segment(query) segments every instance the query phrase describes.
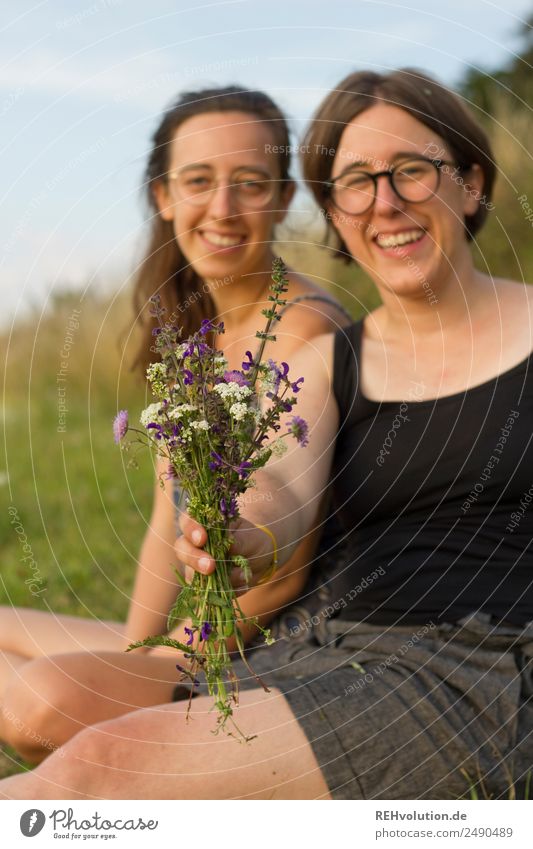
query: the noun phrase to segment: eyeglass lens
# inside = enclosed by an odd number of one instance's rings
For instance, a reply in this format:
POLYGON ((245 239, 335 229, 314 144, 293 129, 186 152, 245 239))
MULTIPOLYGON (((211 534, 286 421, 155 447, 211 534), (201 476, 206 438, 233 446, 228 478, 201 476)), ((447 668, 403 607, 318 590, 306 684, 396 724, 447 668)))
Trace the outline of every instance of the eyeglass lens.
MULTIPOLYGON (((236 201, 244 206, 255 208, 261 208, 272 198, 275 182, 263 174, 245 170, 234 172, 228 179, 227 185, 236 201)), ((199 206, 209 204, 221 181, 210 171, 184 171, 169 175, 175 183, 177 194, 181 199, 199 206)))
MULTIPOLYGON (((439 181, 439 174, 437 166, 428 160, 413 160, 398 164, 391 171, 382 175, 390 180, 392 186, 397 195, 402 199, 409 202, 421 202, 429 198, 437 190, 439 181)), ((369 209, 374 201, 377 185, 377 177, 363 170, 353 169, 332 184, 332 201, 339 209, 352 214, 360 214, 369 209)))

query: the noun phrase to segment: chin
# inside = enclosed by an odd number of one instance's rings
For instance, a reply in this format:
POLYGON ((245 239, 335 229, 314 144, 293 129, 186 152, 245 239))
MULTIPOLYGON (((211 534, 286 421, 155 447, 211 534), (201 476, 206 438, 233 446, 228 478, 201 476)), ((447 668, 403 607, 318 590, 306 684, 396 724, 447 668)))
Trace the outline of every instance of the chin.
POLYGON ((240 269, 236 268, 235 262, 225 261, 218 257, 204 257, 197 261, 193 261, 191 265, 198 276, 204 279, 222 278, 231 275, 236 275, 241 273, 240 269))
POLYGON ((419 279, 399 280, 387 280, 375 281, 378 289, 385 293, 393 294, 398 297, 418 299, 425 296, 435 295, 427 278, 421 274, 419 279))

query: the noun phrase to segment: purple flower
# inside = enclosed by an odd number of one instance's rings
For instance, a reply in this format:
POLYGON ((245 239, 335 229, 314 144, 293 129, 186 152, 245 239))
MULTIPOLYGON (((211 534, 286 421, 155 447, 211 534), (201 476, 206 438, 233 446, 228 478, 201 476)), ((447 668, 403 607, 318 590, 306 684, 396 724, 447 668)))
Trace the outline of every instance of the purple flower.
POLYGON ((117 445, 124 437, 128 429, 128 414, 127 410, 120 410, 114 420, 113 425, 114 440, 117 445))
POLYGON ((186 644, 188 646, 192 645, 194 637, 194 630, 196 629, 192 629, 188 627, 184 627, 184 630, 188 637, 186 644))
POLYGON ((237 504, 236 499, 234 494, 231 494, 228 501, 225 497, 221 497, 219 504, 220 511, 222 515, 230 519, 235 518, 237 514, 237 504))
POLYGON ((304 447, 308 445, 309 441, 308 436, 309 428, 307 422, 299 416, 294 416, 287 424, 289 431, 296 439, 300 446, 304 447))
POLYGON ((216 324, 209 319, 205 319, 201 321, 201 326, 199 331, 201 335, 205 335, 212 331, 219 333, 224 333, 224 323, 222 322, 216 324))
POLYGON ((274 391, 276 394, 278 393, 281 379, 281 372, 275 361, 271 359, 267 361, 271 372, 274 391))
POLYGON ((245 373, 246 372, 254 365, 254 361, 252 355, 250 351, 245 351, 245 355, 248 359, 242 363, 242 369, 245 373))
POLYGON ((160 441, 163 435, 163 429, 161 425, 157 423, 151 422, 146 427, 147 430, 156 430, 156 433, 154 434, 154 438, 160 441))
POLYGON ((212 451, 211 453, 212 461, 209 462, 208 466, 211 471, 215 471, 221 468, 224 464, 223 458, 216 452, 212 451))
POLYGON ((178 476, 177 472, 173 464, 169 464, 164 478, 169 479, 177 478, 178 476))
POLYGON ((196 354, 198 356, 203 356, 211 350, 209 346, 202 342, 196 342, 191 341, 186 349, 183 351, 182 356, 183 358, 188 357, 192 357, 196 354))
POLYGON ((149 298, 150 303, 150 307, 149 311, 152 316, 156 317, 160 317, 166 313, 166 308, 162 307, 161 302, 161 298, 157 293, 149 298))
POLYGON ((290 368, 286 362, 281 362, 281 375, 282 377, 286 377, 290 368))
POLYGON ((241 371, 235 370, 227 371, 223 375, 225 382, 234 382, 241 386, 249 386, 248 382, 244 376, 241 371))
POLYGON ((210 623, 207 621, 202 624, 200 636, 201 640, 207 640, 212 631, 212 627, 210 623))
POLYGON ((189 370, 187 369, 183 369, 184 379, 184 384, 186 385, 190 385, 193 383, 194 377, 193 373, 189 370))
POLYGON ((246 478, 249 473, 249 471, 252 467, 252 463, 248 461, 242 461, 237 468, 237 472, 240 478, 242 479, 246 478))
POLYGON ((291 384, 292 391, 297 394, 300 390, 300 384, 303 384, 304 380, 304 378, 302 377, 298 379, 298 380, 291 384))

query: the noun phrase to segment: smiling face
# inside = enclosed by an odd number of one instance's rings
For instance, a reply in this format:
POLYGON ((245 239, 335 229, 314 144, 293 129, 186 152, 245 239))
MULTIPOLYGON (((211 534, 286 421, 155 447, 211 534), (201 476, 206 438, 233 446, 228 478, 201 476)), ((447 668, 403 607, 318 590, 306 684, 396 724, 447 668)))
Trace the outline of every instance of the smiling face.
POLYGON ((172 142, 169 159, 169 172, 174 176, 167 183, 159 182, 154 186, 154 193, 162 218, 173 223, 176 239, 183 254, 199 275, 206 279, 232 275, 237 278, 269 269, 271 262, 274 225, 284 218, 293 193, 293 183, 281 184, 279 156, 271 150, 276 141, 268 124, 257 119, 251 114, 236 111, 205 113, 188 118, 178 129, 172 142), (264 204, 258 197, 265 180, 273 180, 271 195, 264 204), (207 197, 204 189, 217 186, 207 197))
MULTIPOLYGON (((347 215, 330 205, 329 210, 333 224, 352 255, 373 279, 384 297, 388 291, 403 296, 425 298, 428 284, 435 293, 452 276, 458 275, 470 256, 464 228, 464 216, 475 212, 483 191, 481 170, 476 166, 466 173, 454 173, 454 165, 441 169, 440 184, 437 192, 426 200, 416 203, 401 199, 395 192, 386 176, 379 178, 375 201, 369 210, 360 215, 347 215), (468 192, 460 181, 468 182, 468 192)), ((353 167, 362 167, 371 174, 387 170, 413 156, 441 159, 453 163, 453 157, 438 135, 401 108, 383 103, 377 103, 359 115, 345 127, 333 164, 331 178, 335 179, 353 167)))

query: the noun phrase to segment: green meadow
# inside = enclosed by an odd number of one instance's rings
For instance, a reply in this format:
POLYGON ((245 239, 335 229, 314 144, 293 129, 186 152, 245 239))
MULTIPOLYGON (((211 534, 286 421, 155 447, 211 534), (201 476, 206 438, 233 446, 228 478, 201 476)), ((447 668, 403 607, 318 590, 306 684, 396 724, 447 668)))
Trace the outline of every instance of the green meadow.
MULTIPOLYGON (((143 381, 129 369, 134 345, 129 333, 132 323, 129 293, 117 295, 111 283, 109 297, 65 290, 54 296, 46 310, 21 321, 0 337, 0 351, 5 364, 2 415, 3 440, 0 467, 0 540, 2 553, 0 604, 21 605, 88 617, 123 619, 126 615, 140 544, 150 515, 153 481, 152 457, 144 450, 138 456, 138 469, 127 468, 128 457, 113 444, 111 425, 117 409, 128 408, 133 420, 147 403, 143 381)), ((507 102, 497 98, 490 129, 501 170, 491 219, 474 248, 478 266, 484 271, 529 282, 533 280, 533 220, 528 220, 527 203, 533 213, 533 175, 527 151, 531 136, 530 112, 513 109, 507 102)), ((356 318, 379 303, 375 291, 361 269, 332 259, 331 252, 315 244, 320 235, 315 227, 312 243, 303 241, 286 226, 277 250, 290 266, 328 287, 356 318)), ((9 759, 4 773, 19 768, 9 759)))

